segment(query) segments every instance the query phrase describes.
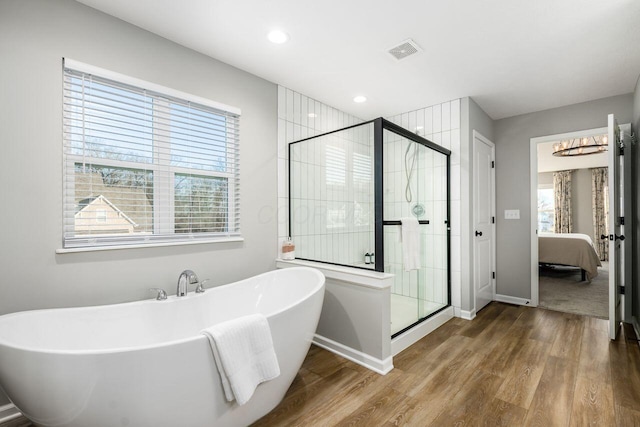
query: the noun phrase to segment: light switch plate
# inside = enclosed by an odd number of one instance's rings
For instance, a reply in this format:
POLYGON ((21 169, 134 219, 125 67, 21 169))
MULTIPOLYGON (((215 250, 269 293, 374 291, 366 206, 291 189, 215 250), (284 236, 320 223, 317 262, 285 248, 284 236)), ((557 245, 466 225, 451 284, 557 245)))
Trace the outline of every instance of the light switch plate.
POLYGON ((504 213, 504 218, 507 219, 520 219, 520 210, 516 209, 517 210, 505 210, 504 213))

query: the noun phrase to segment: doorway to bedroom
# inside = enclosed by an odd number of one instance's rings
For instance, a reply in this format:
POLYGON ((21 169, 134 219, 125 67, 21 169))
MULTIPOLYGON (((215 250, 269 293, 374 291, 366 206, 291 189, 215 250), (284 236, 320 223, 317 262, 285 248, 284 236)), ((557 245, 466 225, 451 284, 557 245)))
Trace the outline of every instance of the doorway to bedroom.
POLYGON ((532 298, 540 307, 556 311, 585 315, 605 319, 609 317, 609 286, 608 239, 601 236, 609 236, 608 140, 607 127, 538 138, 534 147, 532 139, 532 170, 536 171, 534 184, 532 175, 532 203, 535 207, 532 211, 532 224, 537 218, 537 251, 531 255, 537 273, 531 277, 538 286, 532 286, 532 298), (533 170, 534 153, 537 166, 533 170))

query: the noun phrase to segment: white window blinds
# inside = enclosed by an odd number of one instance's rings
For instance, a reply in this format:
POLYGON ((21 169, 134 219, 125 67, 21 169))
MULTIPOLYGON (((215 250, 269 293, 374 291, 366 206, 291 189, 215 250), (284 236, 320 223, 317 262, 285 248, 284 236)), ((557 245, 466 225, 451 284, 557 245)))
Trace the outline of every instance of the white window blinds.
POLYGON ((65 248, 112 246, 225 238, 240 235, 239 182, 239 110, 106 71, 65 60, 64 75, 64 208, 63 243, 65 248))

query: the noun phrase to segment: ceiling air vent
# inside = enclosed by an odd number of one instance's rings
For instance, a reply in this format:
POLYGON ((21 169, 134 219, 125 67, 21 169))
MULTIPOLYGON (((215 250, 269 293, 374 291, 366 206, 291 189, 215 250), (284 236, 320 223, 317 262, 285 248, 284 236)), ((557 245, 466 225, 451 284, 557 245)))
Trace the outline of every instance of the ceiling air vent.
POLYGON ((391 48, 388 52, 397 60, 401 60, 420 51, 420 47, 411 39, 407 39, 398 45, 391 48))

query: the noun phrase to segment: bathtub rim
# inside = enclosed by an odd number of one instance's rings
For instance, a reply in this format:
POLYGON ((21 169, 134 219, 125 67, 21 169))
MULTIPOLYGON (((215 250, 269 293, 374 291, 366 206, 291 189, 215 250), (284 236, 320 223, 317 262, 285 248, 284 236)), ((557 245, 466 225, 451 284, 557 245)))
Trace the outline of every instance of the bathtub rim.
MULTIPOLYGON (((83 350, 69 350, 51 349, 12 344, 0 339, 0 345, 14 350, 25 351, 47 355, 86 356, 98 356, 139 351, 145 351, 178 345, 198 340, 207 340, 206 336, 199 332, 193 335, 183 338, 159 342, 151 345, 138 346, 116 347, 105 349, 83 350)), ((54 311, 65 310, 76 311, 96 309, 104 309, 111 306, 132 306, 159 303, 174 302, 178 300, 184 301, 205 296, 201 294, 191 293, 184 297, 169 296, 166 301, 157 301, 153 299, 147 299, 121 303, 87 306, 50 308, 27 310, 7 314, 0 316, 0 326, 3 318, 24 316, 34 312, 44 313, 54 311)), ((267 320, 283 313, 311 298, 319 292, 324 290, 325 284, 325 277, 318 269, 300 266, 288 270, 304 270, 312 272, 319 280, 313 288, 302 298, 266 315, 267 320)), ((231 283, 213 287, 217 289, 237 285, 251 280, 255 280, 263 276, 276 274, 281 269, 275 269, 231 283)))

